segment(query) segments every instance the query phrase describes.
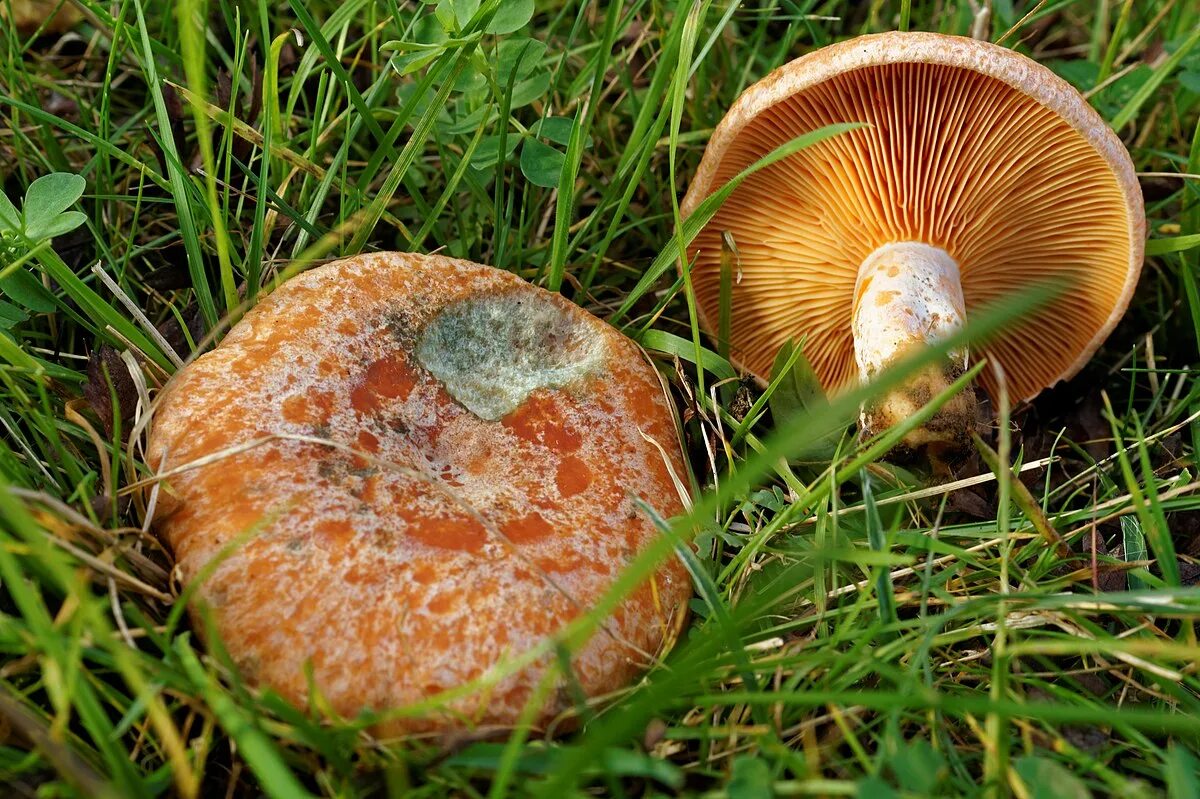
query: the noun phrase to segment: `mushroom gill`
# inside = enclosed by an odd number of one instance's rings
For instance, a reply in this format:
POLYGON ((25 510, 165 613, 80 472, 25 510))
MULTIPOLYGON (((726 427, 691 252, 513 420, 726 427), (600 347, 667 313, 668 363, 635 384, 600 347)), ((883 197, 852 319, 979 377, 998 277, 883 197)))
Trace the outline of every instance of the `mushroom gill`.
MULTIPOLYGON (((731 196, 693 243, 695 292, 704 318, 715 321, 719 313, 722 234, 727 231, 736 243, 738 275, 732 292, 733 356, 745 369, 765 378, 781 344, 804 335, 806 354, 827 389, 841 388, 857 377, 852 326, 860 268, 871 254, 888 243, 915 242, 940 248, 959 264, 966 314, 1045 278, 1060 276, 1072 288, 1051 306, 992 341, 983 353, 1003 366, 1013 398, 1026 399, 1076 370, 1108 331, 1128 298, 1131 252, 1142 244, 1132 240, 1127 186, 1089 134, 1021 87, 960 64, 924 60, 864 65, 829 75, 760 108, 735 108, 722 126, 731 126, 718 147, 720 128, 704 160, 713 162, 688 198, 694 204, 748 165, 797 136, 839 122, 866 122, 870 126, 823 142, 753 174, 731 196)), ((1029 80, 1054 79, 1053 92, 1075 94, 1064 103, 1086 102, 1046 70, 1030 62, 1029 80)), ((791 77, 780 72, 747 91, 739 103, 754 106, 753 91, 772 93, 771 83, 791 77)), ((991 46, 966 43, 955 47, 988 47, 987 56, 1001 60, 1028 60, 991 46)), ((981 382, 992 393, 992 375, 985 370, 981 382)), ((891 34, 945 40, 929 34, 891 34)))

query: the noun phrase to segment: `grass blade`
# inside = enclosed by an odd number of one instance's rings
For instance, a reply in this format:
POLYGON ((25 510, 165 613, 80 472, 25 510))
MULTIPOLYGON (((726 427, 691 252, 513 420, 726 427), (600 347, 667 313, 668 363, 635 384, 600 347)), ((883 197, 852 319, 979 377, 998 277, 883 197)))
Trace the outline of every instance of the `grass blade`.
POLYGON ((186 175, 173 138, 171 121, 162 92, 162 83, 158 77, 154 54, 142 7, 142 0, 133 0, 143 51, 143 65, 153 102, 159 132, 158 141, 166 161, 170 188, 178 217, 180 235, 186 251, 188 268, 193 289, 208 329, 216 327, 219 316, 205 268, 203 255, 193 214, 192 194, 189 190, 190 182, 186 175))

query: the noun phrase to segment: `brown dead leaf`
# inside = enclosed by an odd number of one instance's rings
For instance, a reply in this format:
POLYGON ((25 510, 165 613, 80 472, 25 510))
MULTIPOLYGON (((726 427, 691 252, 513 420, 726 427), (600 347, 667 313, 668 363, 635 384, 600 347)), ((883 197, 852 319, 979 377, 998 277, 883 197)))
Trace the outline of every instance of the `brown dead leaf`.
POLYGON ((137 390, 134 382, 116 349, 108 345, 102 345, 89 356, 87 368, 87 379, 83 388, 83 394, 88 405, 100 420, 107 434, 111 436, 114 431, 114 396, 116 404, 116 412, 122 422, 122 429, 128 431, 127 422, 131 419, 137 402, 137 390))

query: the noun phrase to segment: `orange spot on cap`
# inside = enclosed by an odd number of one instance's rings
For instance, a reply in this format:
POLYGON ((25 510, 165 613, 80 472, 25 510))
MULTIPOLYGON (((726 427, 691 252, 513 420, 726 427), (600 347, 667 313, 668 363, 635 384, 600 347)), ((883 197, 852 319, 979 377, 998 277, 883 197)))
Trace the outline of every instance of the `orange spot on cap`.
POLYGON ((549 573, 567 574, 572 573, 593 573, 599 571, 599 566, 595 562, 572 550, 563 550, 554 557, 541 557, 537 559, 536 564, 540 570, 549 573))
POLYGON ((375 413, 382 407, 384 399, 407 399, 416 384, 417 378, 402 352, 396 351, 373 362, 368 366, 362 382, 351 391, 351 404, 359 413, 370 414, 375 413))
POLYGON ((509 520, 500 525, 500 530, 511 543, 522 544, 532 543, 547 537, 553 533, 553 528, 540 513, 534 511, 523 516, 509 520))
POLYGON ((347 520, 340 518, 328 518, 317 522, 314 528, 317 541, 322 548, 338 551, 342 549, 351 542, 355 535, 355 531, 352 525, 347 520))
POLYGON ((432 566, 428 564, 421 564, 416 567, 411 576, 412 580, 417 583, 424 585, 432 584, 438 580, 438 571, 432 566))
POLYGON ((331 393, 323 391, 314 391, 308 394, 300 394, 289 396, 283 402, 281 408, 284 419, 292 423, 310 425, 319 425, 328 423, 332 414, 333 397, 331 393))
POLYGON ((524 440, 562 452, 574 452, 581 447, 581 436, 562 420, 563 407, 551 392, 539 390, 531 394, 523 404, 501 420, 503 425, 524 440))
POLYGON ((556 471, 556 484, 562 497, 567 498, 581 493, 586 490, 592 481, 592 472, 585 462, 576 456, 566 456, 560 462, 556 471))
POLYGON ((473 552, 478 551, 487 540, 487 531, 479 521, 465 513, 446 516, 435 516, 410 521, 407 530, 409 536, 431 547, 450 550, 473 552))
POLYGON ((455 596, 450 593, 440 593, 432 598, 427 605, 428 610, 434 613, 443 613, 451 609, 454 603, 455 596))
POLYGON ((378 438, 368 430, 360 430, 357 439, 359 447, 371 453, 378 453, 380 448, 380 442, 378 438))

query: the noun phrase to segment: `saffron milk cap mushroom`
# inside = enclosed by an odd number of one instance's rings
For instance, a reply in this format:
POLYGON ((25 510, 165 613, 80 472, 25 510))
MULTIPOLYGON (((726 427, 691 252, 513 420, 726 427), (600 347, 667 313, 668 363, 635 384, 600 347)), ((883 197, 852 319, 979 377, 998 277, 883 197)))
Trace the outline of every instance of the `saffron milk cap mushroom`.
MULTIPOLYGON (((185 581, 199 580, 197 596, 245 677, 301 705, 310 699, 310 683, 339 715, 402 708, 495 674, 494 669, 529 653, 595 606, 630 562, 659 534, 643 502, 665 519, 683 512, 688 480, 672 408, 657 372, 632 342, 567 300, 498 269, 441 257, 386 253, 344 259, 293 277, 246 314, 219 346, 183 369, 168 385, 155 413, 147 456, 162 477, 154 526, 172 548, 185 581)), ((678 631, 692 587, 683 566, 673 557, 614 609, 572 659, 573 679, 589 697, 619 690, 651 663, 678 631)), ((529 665, 451 702, 437 715, 391 717, 379 726, 384 733, 439 732, 513 725, 547 669, 558 668, 552 646, 529 665)), ((542 725, 572 705, 565 680, 533 718, 542 725)))
MULTIPOLYGON (((869 379, 912 348, 953 335, 979 308, 1043 280, 1057 278, 1069 287, 1060 297, 987 342, 981 353, 1001 367, 1013 400, 1026 400, 1078 371, 1112 330, 1131 298, 1142 265, 1145 231, 1143 202, 1131 159, 1119 139, 1075 89, 1040 64, 1002 47, 965 38, 928 33, 889 33, 865 36, 823 48, 787 64, 743 92, 713 134, 681 208, 685 216, 741 170, 801 134, 835 123, 869 123, 789 156, 751 175, 735 190, 693 242, 693 282, 702 319, 711 332, 720 313, 722 240, 732 236, 731 353, 737 364, 764 380, 782 343, 803 338, 805 354, 828 391, 869 379)), ((863 408, 864 433, 874 432, 910 415, 962 373, 971 353, 959 350, 945 364, 913 377, 907 384, 863 408)), ((912 449, 961 447, 976 419, 974 396, 969 390, 948 402, 935 418, 902 441, 912 449)), ((997 385, 992 369, 984 369, 979 380, 994 395, 997 385)))

